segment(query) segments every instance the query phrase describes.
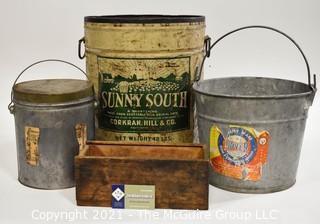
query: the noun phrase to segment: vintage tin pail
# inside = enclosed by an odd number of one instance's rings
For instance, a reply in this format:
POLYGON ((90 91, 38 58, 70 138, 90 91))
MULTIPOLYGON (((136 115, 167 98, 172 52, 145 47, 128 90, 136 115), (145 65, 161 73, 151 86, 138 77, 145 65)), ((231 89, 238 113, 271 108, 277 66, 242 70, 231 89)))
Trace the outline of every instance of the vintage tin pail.
POLYGON ((279 191, 289 188, 295 183, 299 158, 308 111, 316 92, 315 77, 312 85, 311 80, 309 65, 305 56, 300 47, 287 35, 280 31, 270 27, 260 26, 250 26, 238 29, 224 35, 211 45, 210 49, 225 37, 240 30, 252 28, 262 28, 278 32, 292 41, 299 50, 303 57, 307 66, 308 74, 308 84, 289 80, 257 77, 243 77, 221 78, 199 81, 192 86, 195 92, 199 138, 200 142, 207 145, 210 150, 210 160, 211 166, 209 180, 211 185, 231 191, 249 193, 265 193, 279 191))
POLYGON ((191 88, 203 56, 203 52, 205 33, 205 17, 199 16, 137 15, 121 15, 117 16, 91 16, 85 17, 85 37, 79 41, 79 58, 86 57, 87 73, 90 79, 94 84, 100 103, 97 113, 98 123, 96 134, 96 139, 107 140, 162 142, 176 143, 175 142, 189 143, 193 141, 193 106, 191 96, 191 88), (85 55, 81 55, 81 43, 85 42, 85 55))
POLYGON ((15 123, 18 164, 18 178, 20 182, 26 186, 43 189, 56 189, 74 187, 74 156, 78 155, 79 150, 79 146, 84 145, 86 140, 86 135, 90 139, 94 139, 94 96, 93 85, 88 80, 64 79, 56 79, 36 80, 16 83, 21 75, 28 69, 33 66, 42 62, 53 61, 63 62, 74 66, 79 69, 85 74, 81 69, 70 63, 59 60, 50 59, 37 62, 23 70, 15 81, 12 90, 12 101, 9 106, 10 112, 14 115, 15 123))

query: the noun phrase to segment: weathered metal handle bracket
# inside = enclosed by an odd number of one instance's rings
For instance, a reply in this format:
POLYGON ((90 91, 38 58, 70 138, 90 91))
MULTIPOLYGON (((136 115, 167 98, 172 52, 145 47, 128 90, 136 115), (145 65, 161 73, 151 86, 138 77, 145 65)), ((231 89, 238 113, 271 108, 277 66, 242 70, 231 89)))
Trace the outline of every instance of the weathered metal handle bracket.
POLYGON ((85 53, 82 54, 82 43, 85 44, 85 38, 84 37, 82 38, 78 41, 78 56, 80 59, 84 59, 85 57, 85 53))

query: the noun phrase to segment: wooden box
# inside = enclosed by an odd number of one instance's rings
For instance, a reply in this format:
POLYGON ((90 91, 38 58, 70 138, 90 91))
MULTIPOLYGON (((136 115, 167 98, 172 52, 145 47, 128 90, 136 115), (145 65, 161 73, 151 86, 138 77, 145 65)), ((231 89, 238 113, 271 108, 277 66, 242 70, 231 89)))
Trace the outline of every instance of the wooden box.
POLYGON ((145 143, 128 143, 114 142, 88 141, 85 147, 75 158, 76 197, 78 205, 89 206, 104 206, 111 207, 111 200, 112 184, 155 185, 155 207, 160 208, 183 209, 200 209, 204 210, 208 209, 208 161, 204 159, 204 146, 197 144, 187 144, 169 145, 165 144, 157 145, 145 143))

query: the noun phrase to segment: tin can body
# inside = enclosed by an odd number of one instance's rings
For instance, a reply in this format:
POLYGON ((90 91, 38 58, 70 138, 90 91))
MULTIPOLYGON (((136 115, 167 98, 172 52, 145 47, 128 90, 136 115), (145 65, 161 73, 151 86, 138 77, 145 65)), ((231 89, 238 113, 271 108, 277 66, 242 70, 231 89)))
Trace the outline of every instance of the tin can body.
POLYGON ((193 142, 193 119, 191 87, 199 68, 203 55, 204 36, 205 28, 204 17, 198 16, 183 17, 151 16, 105 16, 100 17, 85 17, 85 52, 88 78, 93 82, 100 104, 97 112, 98 122, 95 138, 103 140, 162 142, 193 142))
POLYGON ((94 139, 94 112, 93 97, 90 98, 56 105, 30 104, 16 102, 14 111, 16 135, 18 162, 18 179, 23 184, 31 187, 45 189, 56 189, 74 187, 74 156, 78 155, 79 149, 79 143, 77 139, 77 125, 81 124, 86 126, 87 134, 89 139, 94 139), (29 134, 27 129, 30 129, 29 134))
POLYGON ((220 188, 236 192, 251 193, 267 193, 287 189, 295 183, 300 154, 308 111, 315 93, 308 85, 294 81, 275 79, 251 77, 239 77, 207 80, 194 84, 197 112, 197 117, 200 142, 208 146, 207 155, 210 159, 211 166, 209 176, 209 183, 220 188))
MULTIPOLYGON (((18 165, 18 178, 20 182, 26 186, 43 189, 58 189, 72 187, 74 186, 74 158, 84 146, 87 138, 94 139, 94 98, 93 85, 89 81, 73 79, 45 79, 43 80, 33 80, 14 84, 12 90, 12 102, 9 108, 15 119, 15 123, 18 165)), ((22 72, 16 80, 21 76, 22 72)))

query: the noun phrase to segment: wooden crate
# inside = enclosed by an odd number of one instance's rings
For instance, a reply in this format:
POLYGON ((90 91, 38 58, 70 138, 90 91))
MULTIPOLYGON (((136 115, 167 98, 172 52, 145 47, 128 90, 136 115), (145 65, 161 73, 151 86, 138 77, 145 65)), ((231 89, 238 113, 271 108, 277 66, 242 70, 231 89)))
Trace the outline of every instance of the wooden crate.
POLYGON ((111 207, 111 200, 112 184, 155 185, 155 202, 156 208, 187 209, 208 209, 208 161, 204 159, 204 146, 197 144, 185 144, 169 145, 165 144, 157 145, 145 143, 128 143, 114 142, 88 141, 85 148, 76 156, 75 161, 76 197, 78 205, 89 206, 104 206, 111 207))

